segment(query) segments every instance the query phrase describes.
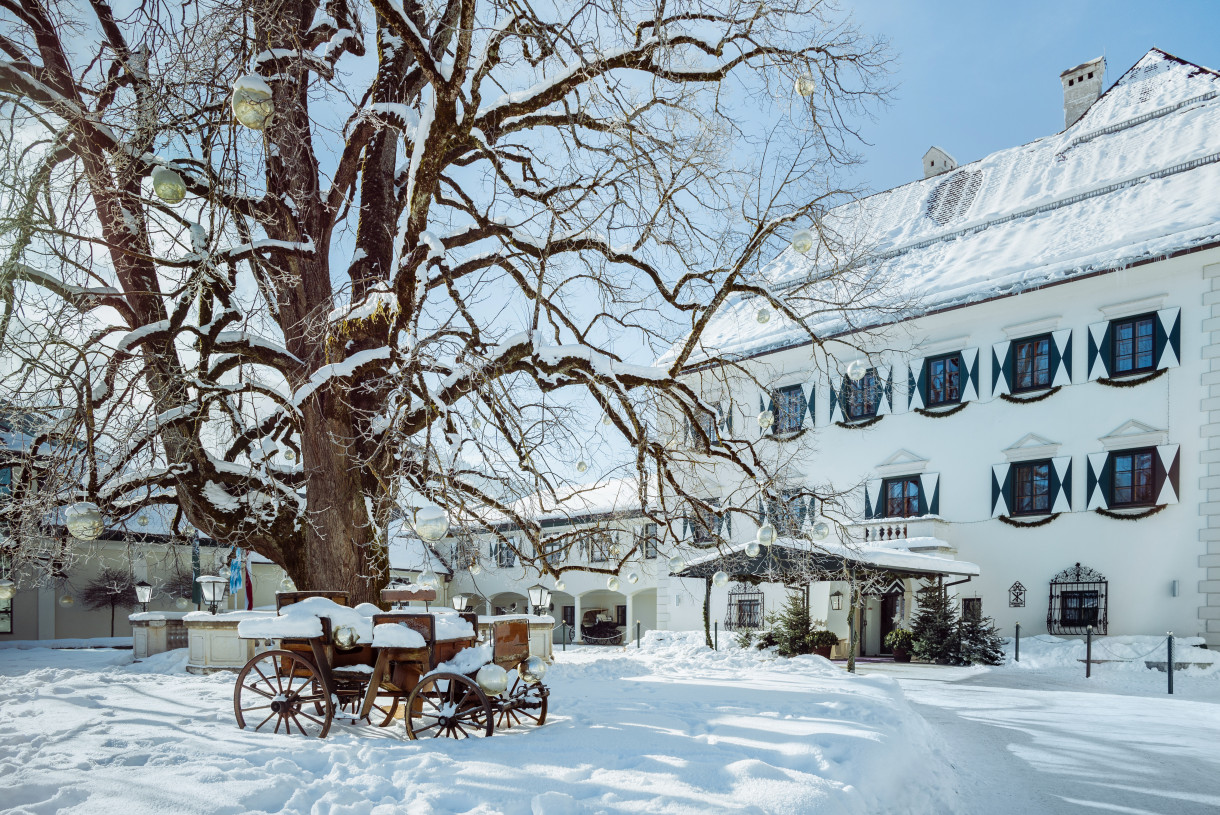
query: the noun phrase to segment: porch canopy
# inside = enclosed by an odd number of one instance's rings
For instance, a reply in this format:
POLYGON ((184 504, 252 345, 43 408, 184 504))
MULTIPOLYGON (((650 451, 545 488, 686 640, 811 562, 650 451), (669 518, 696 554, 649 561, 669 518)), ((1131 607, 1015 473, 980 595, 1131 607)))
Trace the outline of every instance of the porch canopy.
POLYGON ((749 541, 727 546, 693 559, 672 575, 681 578, 711 579, 715 572, 723 570, 734 580, 765 581, 788 584, 813 580, 833 579, 854 570, 891 573, 896 577, 927 577, 958 576, 968 578, 981 574, 979 565, 916 549, 931 550, 948 548, 948 544, 936 538, 910 538, 853 545, 825 542, 815 544, 805 539, 784 537, 777 539, 771 547, 763 547, 758 555, 750 557, 745 551, 749 541))

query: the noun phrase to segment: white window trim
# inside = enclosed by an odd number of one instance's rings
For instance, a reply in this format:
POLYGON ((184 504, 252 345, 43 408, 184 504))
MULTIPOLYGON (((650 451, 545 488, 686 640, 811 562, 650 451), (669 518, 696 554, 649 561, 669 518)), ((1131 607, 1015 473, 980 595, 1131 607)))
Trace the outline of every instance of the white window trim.
POLYGON ((1030 336, 1052 332, 1057 330, 1062 319, 1062 315, 1052 316, 1037 320, 1024 322, 1003 327, 1002 331, 1009 340, 1015 340, 1030 336))
POLYGON ((908 450, 901 449, 874 467, 874 471, 881 479, 911 475, 917 475, 926 471, 929 461, 908 450))
POLYGON ((974 347, 970 334, 958 337, 920 345, 914 350, 924 358, 934 357, 960 351, 966 348, 974 347))
POLYGON ((1162 430, 1154 428, 1136 420, 1131 420, 1105 436, 1098 438, 1105 452, 1111 452, 1135 448, 1161 446, 1169 444, 1168 437, 1168 430, 1162 430), (1138 432, 1126 432, 1129 428, 1138 432))
POLYGON ((1061 443, 1053 442, 1030 432, 1012 445, 1002 451, 1008 463, 1013 463, 1058 457, 1061 443))
POLYGON ((1164 293, 1143 298, 1097 307, 1107 320, 1163 310, 1165 302, 1168 298, 1168 294, 1164 293))

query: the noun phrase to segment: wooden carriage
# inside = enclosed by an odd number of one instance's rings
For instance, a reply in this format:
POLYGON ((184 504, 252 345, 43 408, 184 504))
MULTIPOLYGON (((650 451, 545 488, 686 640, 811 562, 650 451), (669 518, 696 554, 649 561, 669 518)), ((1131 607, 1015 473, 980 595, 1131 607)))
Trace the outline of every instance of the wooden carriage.
MULTIPOLYGON (((273 723, 273 731, 325 737, 335 718, 363 721, 383 727, 402 717, 409 738, 491 736, 496 728, 524 722, 545 723, 549 690, 540 680, 546 666, 530 656, 528 621, 518 618, 492 621, 487 643, 476 642, 477 618, 475 614, 446 612, 446 619, 459 618, 470 628, 454 632, 452 622, 438 632, 437 615, 427 610, 409 609, 371 615, 374 632, 386 632, 387 646, 371 642, 354 642, 328 617, 320 616, 320 636, 281 639, 279 648, 256 655, 240 670, 234 692, 234 710, 240 728, 250 724, 256 731, 273 723), (392 638, 396 626, 414 633, 392 638), (503 670, 484 671, 490 664, 503 670), (510 685, 507 672, 515 672, 510 685)), ((310 597, 323 597, 340 606, 348 606, 348 596, 341 592, 294 592, 277 594, 277 611, 310 597)), ((389 589, 382 595, 387 601, 404 600, 389 589)))

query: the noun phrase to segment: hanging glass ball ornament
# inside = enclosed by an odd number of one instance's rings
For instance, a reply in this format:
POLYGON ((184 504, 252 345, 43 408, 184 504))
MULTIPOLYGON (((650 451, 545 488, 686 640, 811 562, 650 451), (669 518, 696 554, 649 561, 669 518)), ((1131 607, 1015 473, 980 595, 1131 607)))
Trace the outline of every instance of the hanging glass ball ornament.
POLYGON ((287 574, 282 579, 279 585, 280 591, 287 592, 292 592, 297 590, 295 583, 287 574))
POLYGON ((497 696, 508 689, 508 678, 507 671, 502 667, 492 662, 481 667, 476 675, 476 681, 481 689, 488 695, 497 696))
POLYGON ((671 572, 677 572, 682 570, 685 565, 684 559, 679 555, 674 555, 669 560, 669 567, 671 572))
POLYGON ((190 600, 185 597, 180 597, 175 600, 176 607, 180 610, 184 610, 188 608, 190 604, 190 600))
POLYGON ((248 75, 238 78, 234 83, 231 103, 234 116, 239 123, 254 130, 263 130, 269 122, 274 110, 271 87, 260 77, 255 75, 248 75))
POLYGON ((724 570, 719 570, 713 574, 712 580, 713 584, 718 587, 723 587, 728 584, 730 579, 728 574, 724 570))
POLYGON ((483 420, 477 415, 473 417, 472 422, 473 429, 478 430, 482 429, 483 424, 483 420))
POLYGON ((636 570, 631 570, 626 573, 625 577, 628 583, 633 585, 639 582, 640 578, 640 574, 636 570))
POLYGON ((849 378, 853 381, 857 382, 863 379, 868 371, 864 360, 856 359, 849 364, 846 371, 849 378))
POLYGON ((421 573, 415 582, 420 586, 424 588, 433 589, 437 588, 439 584, 439 580, 436 574, 429 570, 421 573))
POLYGON ((812 96, 815 93, 817 86, 816 80, 811 74, 805 73, 798 77, 794 83, 794 89, 799 96, 806 97, 812 96))
POLYGON ((541 682, 545 675, 548 669, 546 662, 539 656, 534 655, 518 665, 518 673, 522 681, 528 684, 535 684, 541 682))
POLYGON ((560 592, 565 591, 566 587, 565 581, 561 579, 556 581, 555 586, 555 590, 560 592))
POLYGON ((587 463, 584 460, 577 462, 576 469, 578 473, 583 473, 587 471, 588 467, 587 463))
POLYGON ((415 511, 414 527, 417 534, 423 539, 430 542, 437 542, 446 535, 449 529, 449 521, 443 509, 436 506, 427 506, 415 511))
POLYGON ((760 428, 765 431, 773 426, 775 419, 773 411, 769 410, 763 410, 758 416, 758 423, 760 428))
POLYGON ((770 321, 771 315, 769 310, 765 308, 759 308, 756 315, 757 322, 760 324, 764 324, 770 321))
POLYGON ((296 456, 295 452, 290 449, 283 451, 283 455, 286 461, 291 461, 295 460, 296 456))
POLYGON ((620 582, 618 578, 612 575, 607 581, 607 588, 612 591, 618 591, 620 587, 620 582))
POLYGON ((830 525, 824 521, 817 521, 812 528, 812 536, 815 541, 824 541, 830 534, 830 525))
POLYGON ((472 560, 468 567, 468 572, 472 575, 477 575, 482 572, 482 567, 479 561, 477 560, 472 560))
POLYGON ((607 414, 602 417, 602 424, 606 426, 610 426, 612 424, 612 420, 611 415, 607 414))
POLYGON ((187 190, 182 178, 175 170, 162 166, 157 166, 151 174, 154 193, 166 203, 172 206, 180 203, 184 200, 187 190))
POLYGON ((617 543, 613 543, 609 548, 609 552, 610 556, 615 557, 620 557, 622 554, 622 549, 621 545, 617 543))
POLYGON ((148 515, 143 513, 137 516, 136 521, 139 526, 145 527, 149 525, 150 521, 148 515))
POLYGON ((66 511, 66 525, 69 532, 73 537, 82 540, 93 540, 99 537, 103 530, 103 515, 97 506, 90 502, 79 502, 70 506, 66 511))
POLYGON ((75 598, 70 594, 65 594, 59 598, 58 602, 61 607, 70 608, 75 605, 75 598))
POLYGON ((803 255, 809 252, 813 248, 814 242, 814 237, 812 232, 807 229, 801 229, 796 231, 793 235, 791 243, 793 249, 798 253, 803 255))
POLYGON ((757 557, 761 552, 761 545, 756 539, 748 543, 745 548, 745 553, 749 558, 757 557))
POLYGON ((770 547, 775 541, 777 536, 775 528, 770 522, 765 522, 758 530, 756 538, 757 542, 763 546, 770 547))

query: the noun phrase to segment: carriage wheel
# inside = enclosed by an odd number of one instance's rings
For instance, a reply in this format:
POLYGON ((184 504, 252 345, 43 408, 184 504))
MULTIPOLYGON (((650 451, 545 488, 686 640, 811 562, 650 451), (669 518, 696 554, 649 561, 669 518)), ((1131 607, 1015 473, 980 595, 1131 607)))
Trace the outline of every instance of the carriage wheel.
POLYGON ((234 691, 234 709, 238 725, 244 729, 249 721, 256 731, 273 724, 272 732, 298 733, 313 737, 326 737, 335 711, 331 701, 324 692, 320 674, 310 661, 291 651, 274 650, 261 653, 249 661, 239 673, 234 691), (306 712, 305 705, 311 705, 313 712, 306 712))
POLYGON ((454 738, 465 738, 473 736, 492 736, 494 729, 491 705, 487 697, 474 680, 460 674, 440 673, 427 676, 412 691, 408 698, 405 718, 407 734, 410 739, 444 736, 454 738))
POLYGON ((545 723, 548 708, 547 696, 541 683, 526 683, 518 676, 514 681, 508 695, 509 700, 515 702, 523 702, 527 707, 500 709, 497 714, 496 726, 502 728, 510 727, 523 722, 539 726, 545 723))
MULTIPOLYGON (((385 695, 379 694, 376 698, 368 716, 362 720, 379 727, 387 727, 393 723, 399 704, 399 697, 392 695, 385 695)), ((342 714, 349 717, 356 717, 363 706, 364 693, 341 695, 340 702, 336 715, 342 714)))

